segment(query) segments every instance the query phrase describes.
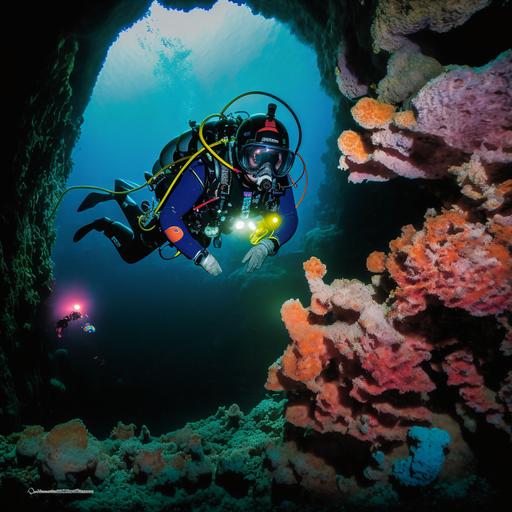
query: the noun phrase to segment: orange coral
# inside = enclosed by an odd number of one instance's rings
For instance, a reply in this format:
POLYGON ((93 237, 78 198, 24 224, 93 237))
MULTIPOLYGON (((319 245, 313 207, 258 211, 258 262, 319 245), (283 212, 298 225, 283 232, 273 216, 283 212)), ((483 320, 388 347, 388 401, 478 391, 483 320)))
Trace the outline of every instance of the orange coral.
POLYGON ((321 310, 304 308, 299 300, 290 300, 283 304, 281 314, 291 339, 282 357, 269 370, 266 389, 292 391, 286 410, 286 419, 298 427, 310 427, 321 432, 337 432, 350 435, 360 440, 375 443, 385 440, 404 440, 408 427, 403 423, 413 417, 418 421, 428 422, 430 417, 428 410, 418 404, 418 398, 403 403, 403 411, 392 402, 386 409, 385 419, 378 408, 394 395, 428 393, 436 387, 421 366, 422 362, 429 359, 431 347, 422 338, 404 337, 386 320, 384 308, 372 298, 371 290, 356 280, 336 280, 330 285, 326 285, 315 271, 312 279, 308 271, 313 260, 315 270, 320 266, 322 276, 327 269, 316 257, 304 265, 312 294, 312 304, 321 304, 321 310), (325 312, 320 322, 317 317, 325 312))
POLYGON ((512 306, 512 258, 507 248, 503 226, 487 228, 481 224, 469 222, 465 214, 455 211, 447 211, 442 214, 427 218, 421 231, 416 232, 412 226, 407 226, 403 229, 402 236, 390 243, 391 252, 386 259, 386 268, 398 285, 395 295, 397 300, 394 307, 394 315, 400 318, 413 315, 427 308, 427 298, 438 297, 446 307, 464 309, 475 316, 481 316, 501 313, 512 306))
POLYGON ((364 97, 358 101, 354 107, 352 107, 351 112, 356 122, 364 128, 371 129, 381 127, 385 125, 391 120, 396 109, 396 107, 392 105, 380 102, 374 99, 368 97, 364 97))
POLYGON ((340 135, 337 142, 340 150, 353 161, 360 164, 365 163, 369 160, 369 154, 365 147, 363 140, 360 134, 351 130, 345 130, 340 135))
POLYGON ((385 253, 378 251, 373 251, 368 257, 366 263, 367 269, 371 272, 376 273, 380 273, 384 272, 385 268, 385 253))
POLYGON ((394 114, 393 119, 393 123, 397 126, 404 129, 411 128, 415 126, 417 122, 412 110, 407 110, 405 111, 401 111, 394 114))
POLYGON ((303 267, 306 273, 307 279, 319 278, 323 278, 326 272, 326 266, 317 258, 313 256, 310 259, 303 263, 303 267))

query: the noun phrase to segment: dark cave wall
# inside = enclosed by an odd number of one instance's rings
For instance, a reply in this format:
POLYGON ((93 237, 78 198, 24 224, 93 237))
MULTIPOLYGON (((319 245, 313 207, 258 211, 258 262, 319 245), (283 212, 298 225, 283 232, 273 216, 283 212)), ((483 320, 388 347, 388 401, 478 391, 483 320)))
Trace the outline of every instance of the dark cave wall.
MULTIPOLYGON (((108 48, 120 31, 141 17, 149 5, 149 1, 137 0, 78 2, 57 2, 32 4, 28 15, 26 6, 14 3, 6 7, 5 20, 23 20, 23 30, 8 54, 6 66, 10 71, 6 98, 8 165, 7 178, 4 182, 4 199, 0 207, 0 227, 2 235, 0 246, 1 281, 0 360, 0 428, 6 432, 23 422, 40 420, 44 399, 45 349, 44 338, 38 319, 39 304, 51 293, 52 283, 51 249, 55 236, 50 210, 63 189, 72 167, 71 153, 80 131, 82 116, 108 48)), ((343 2, 310 2, 306 0, 273 2, 255 0, 246 4, 266 16, 274 16, 289 24, 304 41, 317 49, 326 88, 333 94, 337 93, 332 75, 334 63, 328 55, 337 50, 337 29, 343 2), (329 31, 324 30, 328 21, 329 31)), ((214 4, 213 0, 175 1, 164 4, 183 9, 214 4)))
POLYGON ((0 216, 1 241, 0 246, 1 281, 0 360, 0 416, 2 429, 7 431, 22 420, 27 421, 40 414, 44 390, 42 379, 46 357, 42 333, 38 325, 38 307, 51 291, 52 275, 51 248, 55 238, 50 212, 69 175, 72 166, 71 153, 79 133, 83 112, 109 46, 121 30, 144 13, 147 1, 118 1, 74 3, 71 10, 69 2, 37 3, 30 6, 30 15, 25 15, 26 6, 13 3, 7 9, 5 20, 23 20, 23 32, 6 56, 10 79, 6 96, 8 165, 0 216))

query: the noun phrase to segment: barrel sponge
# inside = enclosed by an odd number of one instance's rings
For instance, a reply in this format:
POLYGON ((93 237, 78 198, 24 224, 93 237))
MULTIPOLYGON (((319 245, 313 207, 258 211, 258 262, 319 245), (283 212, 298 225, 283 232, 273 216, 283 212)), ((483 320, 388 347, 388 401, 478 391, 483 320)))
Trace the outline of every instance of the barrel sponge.
POLYGON ((424 486, 433 482, 438 476, 442 468, 445 458, 444 449, 448 446, 451 440, 449 433, 444 430, 437 428, 430 428, 415 426, 408 431, 408 439, 410 443, 410 456, 404 459, 400 459, 393 464, 392 475, 401 485, 409 487, 424 486))

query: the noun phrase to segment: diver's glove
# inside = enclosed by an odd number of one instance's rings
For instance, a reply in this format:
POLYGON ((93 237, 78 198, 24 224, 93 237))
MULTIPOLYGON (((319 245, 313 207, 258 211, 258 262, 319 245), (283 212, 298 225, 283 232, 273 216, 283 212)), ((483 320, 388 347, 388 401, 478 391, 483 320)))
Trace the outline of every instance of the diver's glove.
POLYGON ((205 249, 199 252, 194 258, 195 265, 200 265, 204 269, 210 274, 214 276, 219 275, 222 271, 220 265, 214 256, 205 249))
POLYGON ((247 263, 246 270, 247 272, 251 272, 260 268, 267 256, 275 254, 275 247, 273 242, 268 239, 264 239, 256 245, 249 250, 243 258, 242 263, 247 263))

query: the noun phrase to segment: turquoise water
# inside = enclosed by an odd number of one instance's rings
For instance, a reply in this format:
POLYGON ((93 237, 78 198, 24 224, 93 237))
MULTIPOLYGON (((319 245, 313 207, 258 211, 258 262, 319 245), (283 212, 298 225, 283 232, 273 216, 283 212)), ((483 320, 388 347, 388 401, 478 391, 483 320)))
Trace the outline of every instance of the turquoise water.
MULTIPOLYGON (((274 259, 269 257, 259 272, 247 275, 240 263, 250 244, 239 236, 224 237, 222 249, 211 249, 224 270, 220 277, 212 277, 183 257, 170 262, 159 258, 157 251, 133 266, 122 261, 108 239, 94 231, 76 245, 71 239, 76 228, 104 215, 124 223, 124 216, 115 202, 99 204, 95 209, 77 214, 76 208, 87 192, 70 192, 62 204, 57 219, 57 239, 54 249, 56 292, 53 299, 55 319, 69 305, 80 301, 98 331, 89 337, 73 326, 57 344, 68 349, 69 356, 58 377, 84 398, 80 404, 66 404, 62 397, 63 417, 69 417, 74 410, 97 432, 107 431, 119 419, 144 423, 163 432, 185 421, 212 413, 220 404, 236 402, 247 408, 263 397, 266 369, 282 351, 288 339, 279 314, 281 303, 290 297, 308 297, 300 263, 311 255, 302 253, 307 232, 318 226, 316 215, 321 205, 316 201, 318 189, 327 174, 320 157, 327 151, 326 139, 332 132, 332 101, 321 88, 315 52, 297 40, 287 27, 274 20, 253 15, 249 9, 221 0, 209 12, 197 8, 188 13, 167 10, 155 2, 142 20, 120 34, 110 49, 85 113, 82 131, 73 154, 74 167, 67 186, 91 184, 111 188, 117 176, 141 183, 144 170, 150 170, 162 147, 177 134, 188 129, 188 120, 201 121, 206 115, 217 112, 234 97, 249 90, 262 90, 278 95, 291 105, 302 122, 303 142, 301 153, 309 166, 309 192, 299 211, 299 228, 293 238, 274 259)), ((236 109, 265 113, 268 99, 261 97, 249 97, 236 104, 236 109)), ((298 133, 290 115, 278 104, 277 116, 287 125, 293 147, 298 133)), ((152 196, 145 190, 133 196, 139 202, 152 196)), ((301 174, 297 163, 293 175, 301 174)))

